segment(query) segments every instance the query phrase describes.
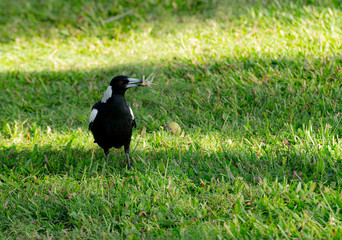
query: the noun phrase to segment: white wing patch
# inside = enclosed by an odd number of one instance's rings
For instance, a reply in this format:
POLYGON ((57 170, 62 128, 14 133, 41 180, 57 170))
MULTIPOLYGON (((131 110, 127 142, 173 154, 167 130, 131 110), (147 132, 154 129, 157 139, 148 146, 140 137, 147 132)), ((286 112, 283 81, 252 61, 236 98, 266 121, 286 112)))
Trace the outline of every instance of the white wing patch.
POLYGON ((95 118, 96 118, 98 111, 98 110, 94 108, 91 113, 90 118, 90 123, 94 122, 95 118))
POLYGON ((112 97, 112 86, 108 86, 105 92, 104 96, 101 101, 102 103, 106 103, 107 100, 111 97, 112 97))
POLYGON ((129 106, 131 117, 132 115, 132 120, 136 119, 135 118, 132 110, 129 106))

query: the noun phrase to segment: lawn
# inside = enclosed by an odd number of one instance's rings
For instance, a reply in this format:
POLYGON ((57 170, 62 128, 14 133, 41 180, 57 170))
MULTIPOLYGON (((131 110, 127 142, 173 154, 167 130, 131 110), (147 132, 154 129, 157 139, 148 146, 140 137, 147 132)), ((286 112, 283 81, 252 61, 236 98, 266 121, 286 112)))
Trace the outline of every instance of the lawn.
POLYGON ((289 239, 342 239, 342 127, 342 3, 337 0, 285 0, 281 1, 263 0, 179 0, 81 1, 1 0, 0 6, 0 239, 289 239), (108 166, 101 148, 96 145, 87 127, 92 104, 101 99, 112 77, 124 74, 138 79, 153 72, 155 86, 128 90, 126 96, 136 116, 137 125, 132 138, 132 170, 128 172, 123 151, 112 149, 108 166), (165 127, 171 120, 180 123, 182 134, 172 134, 165 127))

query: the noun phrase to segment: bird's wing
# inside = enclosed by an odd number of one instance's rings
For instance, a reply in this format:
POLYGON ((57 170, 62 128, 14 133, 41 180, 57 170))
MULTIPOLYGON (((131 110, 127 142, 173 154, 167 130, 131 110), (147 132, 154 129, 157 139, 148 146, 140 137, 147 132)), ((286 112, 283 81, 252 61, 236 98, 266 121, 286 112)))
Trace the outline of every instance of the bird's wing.
POLYGON ((129 108, 132 119, 132 127, 136 127, 136 123, 134 115, 132 109, 131 109, 129 104, 127 102, 128 108, 129 108))
POLYGON ((89 129, 90 131, 95 120, 98 113, 98 107, 100 104, 100 102, 98 102, 93 105, 89 120, 89 129))
POLYGON ((136 127, 136 122, 134 118, 132 122, 132 127, 136 127))

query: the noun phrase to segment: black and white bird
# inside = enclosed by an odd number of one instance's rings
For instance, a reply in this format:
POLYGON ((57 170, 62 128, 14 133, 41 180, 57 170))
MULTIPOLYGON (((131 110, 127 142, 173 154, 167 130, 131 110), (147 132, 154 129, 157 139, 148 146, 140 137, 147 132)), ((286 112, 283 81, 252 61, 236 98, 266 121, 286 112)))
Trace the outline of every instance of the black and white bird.
POLYGON ((103 98, 98 102, 93 105, 90 118, 89 128, 93 134, 96 143, 103 149, 106 156, 106 161, 108 165, 109 149, 113 147, 118 148, 124 147, 125 154, 127 159, 128 169, 132 168, 131 167, 129 155, 132 132, 133 127, 136 127, 136 124, 133 112, 126 100, 124 95, 127 89, 134 87, 144 86, 145 84, 142 80, 128 77, 126 76, 116 76, 111 80, 110 84, 106 90, 103 98))

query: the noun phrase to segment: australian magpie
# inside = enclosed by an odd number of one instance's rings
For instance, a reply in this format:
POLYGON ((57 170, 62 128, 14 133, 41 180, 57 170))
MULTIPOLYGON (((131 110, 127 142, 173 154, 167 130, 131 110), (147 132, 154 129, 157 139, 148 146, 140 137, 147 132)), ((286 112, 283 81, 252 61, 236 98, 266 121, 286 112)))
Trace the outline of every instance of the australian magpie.
POLYGON ((131 168, 129 155, 132 132, 132 128, 137 126, 136 124, 133 112, 126 100, 124 95, 127 89, 144 85, 143 80, 132 78, 125 76, 116 76, 111 80, 110 84, 106 90, 103 99, 93 105, 90 118, 89 128, 93 134, 96 143, 103 149, 106 156, 106 161, 108 165, 109 149, 113 147, 118 148, 124 146, 125 155, 127 159, 128 169, 131 168))

